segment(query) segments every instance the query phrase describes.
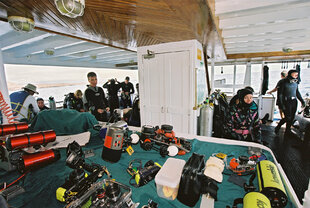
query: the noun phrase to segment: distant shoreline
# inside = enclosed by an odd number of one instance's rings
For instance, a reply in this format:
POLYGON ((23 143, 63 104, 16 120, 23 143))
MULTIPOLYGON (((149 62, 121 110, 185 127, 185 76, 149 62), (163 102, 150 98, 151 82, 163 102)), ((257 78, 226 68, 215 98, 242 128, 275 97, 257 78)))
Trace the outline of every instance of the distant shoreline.
MULTIPOLYGON (((40 84, 32 83, 37 86, 38 89, 47 88, 56 87, 71 86, 78 85, 82 85, 85 83, 58 83, 44 84, 40 84)), ((16 91, 22 89, 23 86, 24 88, 24 85, 17 84, 13 82, 7 82, 9 92, 10 91, 16 91)))

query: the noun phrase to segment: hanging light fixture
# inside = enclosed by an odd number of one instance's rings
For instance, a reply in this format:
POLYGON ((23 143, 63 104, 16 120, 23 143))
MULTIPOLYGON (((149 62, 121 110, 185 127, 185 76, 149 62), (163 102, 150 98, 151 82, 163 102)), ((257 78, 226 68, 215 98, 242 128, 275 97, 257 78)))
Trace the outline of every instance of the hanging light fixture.
POLYGON ((35 24, 34 20, 29 18, 18 16, 8 16, 8 20, 9 24, 13 27, 14 30, 21 32, 32 32, 34 28, 35 24))
POLYGON ((84 14, 85 2, 85 0, 54 0, 56 6, 59 12, 63 15, 67 16, 71 18, 75 18, 84 14))

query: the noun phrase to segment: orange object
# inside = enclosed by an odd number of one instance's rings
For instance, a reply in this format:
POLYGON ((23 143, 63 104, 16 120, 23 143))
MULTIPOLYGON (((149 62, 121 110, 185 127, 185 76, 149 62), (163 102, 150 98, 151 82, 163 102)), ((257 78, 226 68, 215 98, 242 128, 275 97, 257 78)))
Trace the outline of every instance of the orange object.
POLYGON ((28 131, 28 124, 26 123, 17 123, 15 124, 6 124, 0 125, 0 136, 4 136, 6 135, 19 133, 23 133, 28 131))
POLYGON ((30 133, 24 134, 8 137, 6 140, 6 147, 9 151, 15 149, 20 149, 36 145, 41 145, 46 144, 50 142, 52 142, 56 140, 56 135, 54 131, 52 130, 48 130, 50 131, 37 132, 29 134, 30 133))
POLYGON ((17 122, 13 120, 17 117, 13 116, 13 113, 9 104, 7 103, 6 102, 3 95, 0 90, 0 110, 2 111, 3 115, 5 115, 7 119, 9 124, 16 123, 17 123, 17 122))

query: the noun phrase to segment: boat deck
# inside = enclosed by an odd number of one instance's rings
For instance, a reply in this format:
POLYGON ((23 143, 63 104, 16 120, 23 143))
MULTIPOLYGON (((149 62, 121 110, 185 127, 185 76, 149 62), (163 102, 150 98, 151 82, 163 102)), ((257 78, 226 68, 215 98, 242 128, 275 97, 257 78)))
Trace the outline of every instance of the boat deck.
POLYGON ((285 172, 301 204, 304 196, 304 192, 307 190, 310 176, 310 145, 309 138, 306 140, 309 142, 304 142, 296 135, 290 136, 284 135, 285 127, 282 127, 278 135, 274 134, 274 128, 277 122, 272 122, 262 126, 262 133, 263 141, 266 142, 268 147, 272 149, 278 161, 281 165, 285 172))

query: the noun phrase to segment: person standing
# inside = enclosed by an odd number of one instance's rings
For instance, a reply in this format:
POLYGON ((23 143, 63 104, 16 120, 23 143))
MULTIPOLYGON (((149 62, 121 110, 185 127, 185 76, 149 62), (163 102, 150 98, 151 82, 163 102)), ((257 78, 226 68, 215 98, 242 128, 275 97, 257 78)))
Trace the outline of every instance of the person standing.
POLYGON ((84 107, 85 111, 89 111, 95 116, 98 121, 107 121, 108 119, 108 111, 109 113, 110 109, 108 106, 108 102, 105 96, 104 92, 102 88, 97 86, 97 77, 96 73, 90 71, 87 75, 88 80, 89 84, 87 89, 85 90, 83 99, 84 107))
POLYGON ((279 131, 282 125, 286 122, 286 128, 285 133, 288 134, 292 134, 291 129, 291 127, 293 123, 297 109, 297 98, 301 103, 303 108, 305 106, 305 102, 301 96, 299 91, 298 88, 298 74, 297 70, 291 69, 293 70, 289 70, 287 77, 283 79, 283 83, 279 86, 278 90, 279 107, 283 110, 284 114, 284 119, 283 117, 275 128, 276 135, 279 131))
POLYGON ((24 121, 30 123, 32 120, 39 112, 40 111, 36 101, 33 95, 36 94, 34 93, 39 94, 36 90, 38 89, 35 85, 28 83, 25 87, 21 88, 24 90, 20 91, 14 92, 10 94, 11 106, 13 112, 13 116, 16 116, 16 120, 20 121, 24 121))
POLYGON ((284 117, 284 113, 282 109, 280 108, 279 103, 279 90, 278 90, 283 82, 285 80, 283 80, 287 75, 287 71, 285 70, 284 69, 281 73, 281 80, 279 80, 275 88, 267 92, 267 94, 272 94, 272 93, 277 91, 277 98, 276 105, 278 106, 279 110, 279 112, 282 120, 284 117))
POLYGON ((116 78, 115 79, 111 79, 106 82, 103 86, 103 88, 106 88, 108 92, 108 101, 110 109, 110 110, 113 114, 115 108, 116 109, 119 108, 119 103, 118 92, 121 86, 119 82, 118 82, 116 78))
POLYGON ((134 92, 134 88, 132 83, 128 81, 131 79, 127 76, 125 79, 125 81, 121 83, 122 92, 121 93, 121 99, 123 107, 124 108, 130 107, 132 106, 131 99, 131 94, 135 93, 134 92))

